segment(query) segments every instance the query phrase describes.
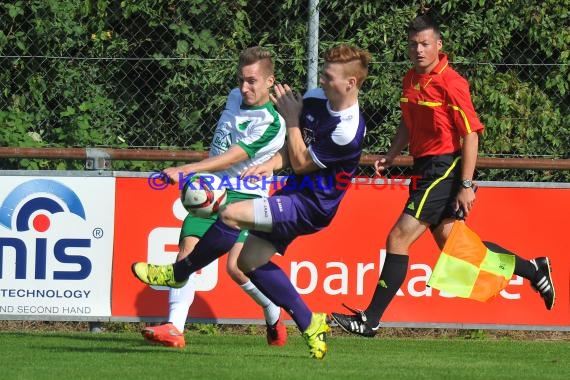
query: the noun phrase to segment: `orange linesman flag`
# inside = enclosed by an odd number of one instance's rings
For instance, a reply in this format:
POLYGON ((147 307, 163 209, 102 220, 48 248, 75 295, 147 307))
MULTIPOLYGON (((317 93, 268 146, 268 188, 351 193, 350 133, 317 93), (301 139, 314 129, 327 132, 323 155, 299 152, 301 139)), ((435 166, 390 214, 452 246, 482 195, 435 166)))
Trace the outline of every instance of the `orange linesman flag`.
POLYGON ((479 236, 469 229, 463 221, 455 221, 448 239, 440 255, 427 285, 459 297, 473 299, 484 302, 495 296, 506 287, 514 272, 515 257, 510 254, 493 252, 483 244, 479 236))

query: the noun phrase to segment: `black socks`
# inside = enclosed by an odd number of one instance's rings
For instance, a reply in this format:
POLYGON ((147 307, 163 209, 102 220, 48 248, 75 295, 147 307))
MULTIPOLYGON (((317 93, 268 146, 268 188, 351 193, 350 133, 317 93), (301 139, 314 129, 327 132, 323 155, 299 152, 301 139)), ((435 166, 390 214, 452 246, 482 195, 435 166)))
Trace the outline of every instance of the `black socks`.
POLYGON ((383 268, 376 288, 369 306, 365 311, 369 325, 375 328, 383 313, 393 298, 404 281, 407 272, 409 259, 409 255, 400 255, 391 253, 387 253, 383 268))

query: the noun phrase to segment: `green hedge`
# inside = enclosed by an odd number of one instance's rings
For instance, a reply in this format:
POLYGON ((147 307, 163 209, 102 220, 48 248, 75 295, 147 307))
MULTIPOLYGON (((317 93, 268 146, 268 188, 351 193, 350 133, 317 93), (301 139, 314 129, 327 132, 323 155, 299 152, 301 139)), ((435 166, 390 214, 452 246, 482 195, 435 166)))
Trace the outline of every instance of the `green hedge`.
MULTIPOLYGON (((0 2, 0 84, 0 145, 5 146, 63 147, 150 147, 166 149, 205 149, 228 90, 235 85, 235 63, 239 49, 256 44, 264 45, 276 53, 278 79, 304 90, 306 80, 307 0, 268 1, 172 0, 18 0, 0 2)), ((370 50, 375 58, 360 101, 369 125, 366 153, 385 152, 400 118, 398 103, 401 77, 408 67, 405 30, 409 20, 422 11, 429 10, 441 22, 445 49, 456 69, 469 79, 476 108, 486 128, 481 148, 481 156, 569 158, 570 146, 570 47, 570 0, 554 1, 371 1, 332 0, 320 2, 320 52, 339 42, 352 42, 370 50)), ((485 171, 480 177, 490 179, 568 181, 567 172, 485 171)), ((40 160, 3 160, 0 164, 3 168, 41 168, 80 169, 84 163, 40 160)), ((114 169, 152 170, 165 164, 144 162, 117 162, 114 169)))

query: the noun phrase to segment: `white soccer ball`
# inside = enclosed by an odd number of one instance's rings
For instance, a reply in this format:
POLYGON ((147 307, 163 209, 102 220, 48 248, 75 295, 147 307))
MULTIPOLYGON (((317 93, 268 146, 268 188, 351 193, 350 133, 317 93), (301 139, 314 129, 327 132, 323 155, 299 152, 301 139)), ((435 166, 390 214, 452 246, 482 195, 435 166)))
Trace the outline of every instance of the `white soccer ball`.
POLYGON ((227 189, 222 183, 222 179, 215 175, 210 173, 197 173, 185 181, 181 194, 181 202, 185 209, 192 214, 198 217, 206 218, 218 212, 222 206, 226 203, 227 197, 227 189))

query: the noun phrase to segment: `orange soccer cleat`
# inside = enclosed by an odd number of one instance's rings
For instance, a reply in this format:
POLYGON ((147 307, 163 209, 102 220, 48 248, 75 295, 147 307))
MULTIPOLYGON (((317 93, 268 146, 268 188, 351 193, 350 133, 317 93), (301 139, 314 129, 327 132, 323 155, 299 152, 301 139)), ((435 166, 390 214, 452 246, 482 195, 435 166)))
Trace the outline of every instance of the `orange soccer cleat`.
POLYGON ((286 344, 287 338, 287 331, 286 326, 282 322, 280 318, 274 325, 266 325, 267 330, 266 337, 267 337, 267 341, 270 346, 282 346, 286 344))
POLYGON ((185 343, 184 334, 177 329, 172 323, 168 323, 160 325, 146 328, 141 331, 141 333, 146 340, 153 343, 157 343, 165 346, 179 348, 185 348, 185 343))

